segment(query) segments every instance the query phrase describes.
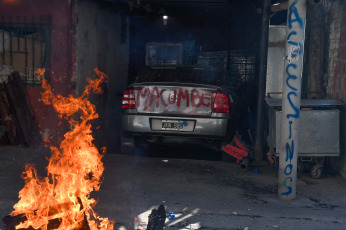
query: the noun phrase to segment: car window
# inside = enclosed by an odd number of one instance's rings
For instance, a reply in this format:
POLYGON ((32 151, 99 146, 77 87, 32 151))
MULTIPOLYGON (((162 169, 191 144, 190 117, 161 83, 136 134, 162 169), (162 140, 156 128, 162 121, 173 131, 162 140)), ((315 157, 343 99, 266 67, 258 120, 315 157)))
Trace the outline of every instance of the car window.
POLYGON ((219 86, 222 85, 225 77, 225 70, 213 69, 191 68, 164 68, 156 69, 152 68, 150 69, 146 69, 137 75, 136 83, 149 82, 174 82, 185 83, 208 84, 215 85, 219 86))

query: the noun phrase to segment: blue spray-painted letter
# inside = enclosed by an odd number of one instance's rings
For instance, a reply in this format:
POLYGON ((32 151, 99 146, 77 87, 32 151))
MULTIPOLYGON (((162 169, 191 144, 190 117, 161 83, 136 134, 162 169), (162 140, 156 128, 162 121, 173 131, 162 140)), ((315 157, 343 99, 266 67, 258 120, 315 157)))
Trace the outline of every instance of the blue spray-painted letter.
POLYGON ((297 22, 302 30, 303 28, 303 21, 301 17, 299 15, 298 10, 295 6, 297 2, 297 0, 295 1, 291 4, 289 11, 288 22, 289 29, 292 29, 292 23, 297 22), (293 14, 295 18, 293 20, 292 18, 293 14))
POLYGON ((284 187, 288 189, 288 191, 280 194, 283 195, 287 195, 291 194, 292 190, 292 187, 291 187, 286 184, 287 180, 290 180, 291 183, 293 179, 292 177, 287 177, 284 181, 283 186, 284 184, 284 187))
POLYGON ((290 79, 295 80, 297 79, 297 76, 295 75, 290 74, 289 69, 291 66, 294 69, 298 68, 297 67, 297 65, 293 63, 291 63, 287 65, 286 69, 286 73, 288 76, 286 80, 286 85, 291 89, 294 91, 297 91, 297 88, 293 87, 289 82, 290 79))
POLYGON ((300 114, 299 108, 296 107, 293 103, 291 97, 292 95, 296 97, 298 97, 298 95, 294 92, 290 92, 287 94, 287 98, 291 107, 295 112, 295 114, 287 114, 287 117, 288 119, 292 117, 293 118, 299 118, 299 112, 300 114))
POLYGON ((289 143, 286 143, 286 161, 290 160, 290 162, 292 161, 294 153, 294 142, 292 139, 291 145, 291 147, 289 143))

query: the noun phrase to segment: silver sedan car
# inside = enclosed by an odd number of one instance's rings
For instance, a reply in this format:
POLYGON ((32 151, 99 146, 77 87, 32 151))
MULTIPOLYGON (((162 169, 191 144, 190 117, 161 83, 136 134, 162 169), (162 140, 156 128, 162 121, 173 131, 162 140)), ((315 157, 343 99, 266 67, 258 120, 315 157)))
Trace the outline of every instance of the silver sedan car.
POLYGON ((219 82, 220 75, 213 70, 186 68, 168 68, 166 69, 149 69, 145 71, 140 79, 135 83, 130 85, 124 92, 122 100, 122 126, 121 149, 123 153, 132 153, 136 147, 144 147, 150 144, 204 144, 215 149, 220 150, 222 143, 232 140, 236 130, 237 122, 240 117, 241 112, 239 99, 231 88, 220 85, 219 82))

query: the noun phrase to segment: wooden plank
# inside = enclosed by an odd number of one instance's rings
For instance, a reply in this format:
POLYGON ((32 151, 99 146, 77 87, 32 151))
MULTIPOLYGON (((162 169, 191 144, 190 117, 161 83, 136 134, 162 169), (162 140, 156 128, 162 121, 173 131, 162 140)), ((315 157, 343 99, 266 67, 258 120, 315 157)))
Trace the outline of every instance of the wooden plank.
POLYGON ((8 77, 8 81, 5 85, 6 91, 10 104, 12 107, 19 125, 18 127, 20 131, 23 135, 24 139, 26 145, 31 146, 36 145, 40 143, 40 137, 36 123, 31 109, 29 105, 27 97, 25 93, 24 87, 21 82, 18 72, 14 72, 8 77))
POLYGON ((309 58, 309 64, 308 68, 309 74, 308 81, 308 99, 319 99, 323 98, 323 79, 324 67, 325 63, 324 61, 326 36, 325 35, 325 12, 323 4, 319 4, 308 8, 308 20, 310 20, 309 42, 309 52, 307 58, 309 58))
MULTIPOLYGON (((58 204, 54 206, 48 207, 48 222, 47 229, 57 229, 60 225, 62 220, 61 217, 69 214, 67 212, 61 213, 61 208, 65 206, 65 207, 69 207, 69 203, 64 203, 62 204, 58 204), (60 217, 56 217, 56 215, 58 215, 61 214, 60 217)), ((4 226, 4 230, 16 230, 16 226, 23 222, 27 220, 25 213, 13 216, 5 216, 3 219, 4 226)), ((85 214, 84 212, 84 217, 82 221, 78 224, 79 226, 76 230, 90 230, 90 228, 85 214)), ((25 228, 18 229, 21 230, 34 230, 34 228, 30 227, 23 229, 25 228)), ((79 210, 82 210, 83 206, 81 202, 80 198, 78 198, 79 203, 81 204, 81 209, 79 210)))
MULTIPOLYGON (((26 221, 28 219, 27 218, 24 213, 19 215, 13 216, 7 216, 3 218, 4 228, 4 230, 16 230, 16 226, 22 222, 26 221)), ((56 218, 48 221, 47 229, 48 228, 49 230, 53 229, 57 229, 60 226, 61 222, 61 218, 56 218)), ((90 230, 90 228, 87 221, 85 214, 82 223, 80 223, 80 227, 74 230, 90 230)), ((21 228, 17 230, 34 230, 33 226, 28 228, 21 228)))
POLYGON ((4 84, 0 84, 0 125, 1 125, 6 128, 5 129, 5 137, 0 140, 4 140, 5 141, 1 144, 18 145, 23 145, 24 143, 23 135, 22 134, 18 128, 19 124, 17 120, 13 110, 8 99, 8 98, 4 84), (5 139, 7 139, 7 144, 5 140, 5 139))

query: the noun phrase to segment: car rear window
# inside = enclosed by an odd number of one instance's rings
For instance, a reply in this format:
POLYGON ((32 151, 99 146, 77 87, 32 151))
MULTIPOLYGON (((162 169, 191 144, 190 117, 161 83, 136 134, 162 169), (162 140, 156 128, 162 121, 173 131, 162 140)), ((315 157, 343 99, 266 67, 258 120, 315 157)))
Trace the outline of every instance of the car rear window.
POLYGON ((225 70, 213 69, 191 68, 149 68, 151 69, 146 69, 139 73, 136 80, 136 83, 151 82, 174 82, 187 83, 206 84, 215 85, 219 86, 222 85, 225 77, 225 70))

